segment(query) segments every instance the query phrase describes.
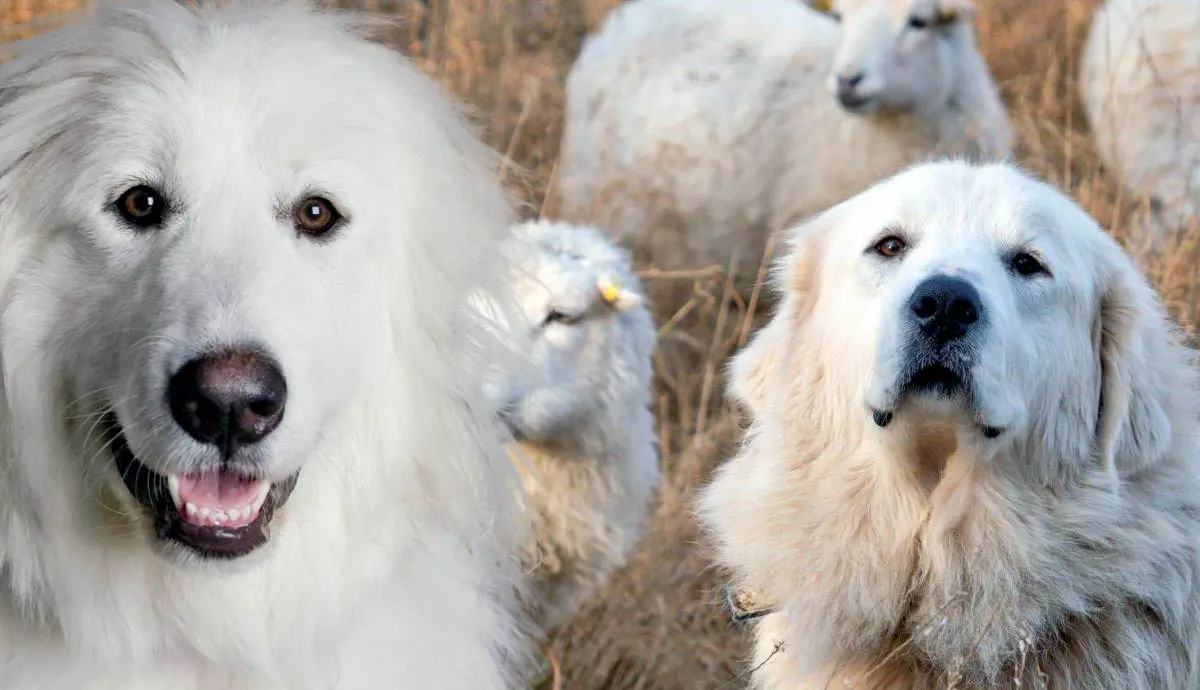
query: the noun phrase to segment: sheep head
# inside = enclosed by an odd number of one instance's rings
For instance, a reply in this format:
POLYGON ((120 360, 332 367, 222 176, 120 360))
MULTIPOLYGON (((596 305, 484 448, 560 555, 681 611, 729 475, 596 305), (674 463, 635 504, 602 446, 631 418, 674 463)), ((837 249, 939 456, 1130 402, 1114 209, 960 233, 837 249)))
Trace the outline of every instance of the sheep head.
MULTIPOLYGON (((865 115, 885 111, 937 112, 949 101, 957 86, 962 58, 967 52, 977 54, 970 22, 973 12, 973 0, 827 0, 829 15, 843 23, 842 40, 827 84, 846 112, 865 115)), ((810 5, 817 9, 823 2, 815 0, 810 5)))
MULTIPOLYGON (((583 427, 580 420, 596 410, 604 399, 621 397, 597 393, 610 384, 611 372, 647 366, 655 332, 627 254, 593 228, 549 221, 535 221, 517 226, 505 250, 511 253, 518 268, 511 287, 520 304, 520 319, 508 326, 509 340, 527 365, 492 382, 488 397, 517 437, 533 441, 561 439, 583 427)), ((618 380, 633 380, 631 376, 618 376, 618 380)))

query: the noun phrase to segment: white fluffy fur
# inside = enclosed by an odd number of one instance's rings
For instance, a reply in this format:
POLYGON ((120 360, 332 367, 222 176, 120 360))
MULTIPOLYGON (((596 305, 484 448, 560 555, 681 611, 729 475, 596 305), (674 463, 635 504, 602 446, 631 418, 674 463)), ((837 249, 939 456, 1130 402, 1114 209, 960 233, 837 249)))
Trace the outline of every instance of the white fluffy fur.
POLYGON ((317 15, 295 5, 256 5, 194 11, 170 0, 102 11, 93 20, 17 47, 22 56, 0 67, 0 687, 27 690, 505 688, 515 681, 526 656, 513 588, 521 575, 512 556, 523 538, 511 498, 516 480, 498 433, 477 401, 483 332, 464 317, 464 297, 495 273, 493 249, 508 228, 508 204, 495 183, 495 163, 435 85, 394 53, 360 38, 356 20, 317 15), (206 563, 156 547, 150 520, 121 483, 96 430, 98 413, 115 407, 137 456, 162 472, 196 465, 204 450, 173 425, 164 403, 165 375, 205 347, 248 341, 270 348, 289 379, 288 409, 280 428, 259 446, 271 477, 302 469, 295 492, 275 521, 272 541, 244 560, 206 563), (138 232, 119 222, 110 204, 137 182, 160 185, 174 204, 162 229, 138 232), (350 222, 320 243, 300 236, 280 213, 313 190, 335 199, 350 222))
POLYGON ((757 625, 756 686, 777 689, 838 687, 931 690, 944 688, 1193 689, 1200 686, 1200 570, 1196 554, 1200 532, 1200 463, 1198 459, 1196 375, 1192 359, 1146 281, 1120 247, 1068 198, 1008 166, 947 162, 917 166, 830 210, 794 231, 776 283, 784 296, 778 313, 737 358, 731 374, 731 391, 751 408, 755 420, 740 454, 723 467, 701 498, 701 516, 719 544, 719 556, 740 581, 779 607, 757 625), (959 276, 976 287, 987 318, 972 368, 973 404, 918 397, 888 399, 900 361, 903 313, 918 281, 939 272, 959 276), (1018 250, 1037 254, 1052 275, 1019 276, 1008 263, 1018 250), (884 260, 870 248, 887 233, 905 236, 910 248, 896 260, 884 260), (870 408, 897 410, 886 428, 874 425, 870 408), (996 439, 980 433, 983 425, 1004 428, 996 439))
POLYGON ((726 265, 737 252, 737 273, 754 277, 769 233, 823 210, 911 163, 939 154, 997 159, 1010 153, 1012 129, 987 67, 975 46, 971 0, 838 0, 842 26, 795 0, 638 0, 615 9, 596 36, 588 40, 567 81, 567 122, 561 178, 565 215, 597 223, 660 267, 695 267, 714 263, 726 265), (861 94, 875 96, 871 105, 857 114, 844 111, 828 86, 836 74, 862 70, 861 94), (958 14, 948 25, 919 31, 906 27, 911 15, 929 19, 949 10, 958 14))
POLYGON ((1080 79, 1084 106, 1101 156, 1130 192, 1149 198, 1159 206, 1151 220, 1158 232, 1172 229, 1200 212, 1200 4, 1192 0, 1111 0, 1096 12, 1083 55, 1080 79))
POLYGON ((615 247, 594 228, 549 221, 534 221, 516 226, 507 247, 517 271, 512 287, 521 308, 508 329, 510 343, 529 358, 527 366, 509 370, 490 385, 492 400, 517 440, 510 453, 522 476, 527 502, 537 528, 536 548, 531 549, 539 621, 548 629, 563 623, 621 567, 643 532, 660 479, 650 402, 651 360, 656 334, 640 285, 631 268, 627 253, 615 247), (602 296, 601 282, 615 278, 609 301, 602 296), (578 322, 546 322, 552 311, 578 322))

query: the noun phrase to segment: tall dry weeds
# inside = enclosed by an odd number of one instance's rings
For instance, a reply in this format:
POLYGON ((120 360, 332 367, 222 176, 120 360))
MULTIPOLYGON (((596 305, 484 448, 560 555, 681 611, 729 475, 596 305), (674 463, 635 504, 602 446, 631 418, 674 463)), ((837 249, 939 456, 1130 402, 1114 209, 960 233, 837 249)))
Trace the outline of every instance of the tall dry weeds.
MULTIPOLYGON (((639 266, 660 316, 660 345, 655 357, 655 394, 665 487, 651 530, 632 562, 573 624, 555 635, 550 648, 562 671, 562 687, 571 690, 720 690, 743 687, 748 637, 731 622, 721 603, 721 576, 710 568, 689 513, 693 493, 737 441, 740 422, 721 393, 723 363, 763 318, 756 290, 737 295, 723 278, 721 266, 674 272, 639 266)), ((553 189, 562 125, 564 79, 586 35, 618 0, 326 0, 328 6, 387 13, 402 18, 390 41, 472 106, 489 143, 514 159, 503 180, 523 202, 523 216, 557 213, 553 189)), ((1173 314, 1190 335, 1198 319, 1200 233, 1182 231, 1155 251, 1129 232, 1141 206, 1125 196, 1101 167, 1087 132, 1076 89, 1077 62, 1097 0, 992 0, 979 3, 977 26, 981 47, 1000 85, 1018 134, 1017 162, 1070 193, 1128 247, 1149 274, 1173 314)), ((55 24, 62 13, 88 6, 87 0, 0 0, 0 41, 24 37, 55 24)))

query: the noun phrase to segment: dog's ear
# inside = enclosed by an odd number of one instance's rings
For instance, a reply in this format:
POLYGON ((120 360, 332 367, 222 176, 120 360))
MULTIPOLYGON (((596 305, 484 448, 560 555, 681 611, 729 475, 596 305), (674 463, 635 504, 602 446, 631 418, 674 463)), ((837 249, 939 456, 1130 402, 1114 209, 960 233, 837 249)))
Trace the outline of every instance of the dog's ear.
POLYGON ((758 332, 741 352, 732 359, 728 371, 728 387, 732 396, 756 415, 760 412, 772 389, 784 377, 789 348, 797 326, 810 316, 819 296, 821 261, 828 231, 836 223, 832 209, 792 230, 788 242, 790 249, 777 263, 771 277, 774 288, 782 298, 778 312, 767 325, 758 332))
POLYGON ((728 388, 730 395, 755 415, 761 412, 771 382, 778 380, 781 367, 781 353, 786 345, 784 339, 789 328, 782 321, 783 315, 779 314, 768 325, 755 334, 748 344, 730 362, 728 369, 728 388))
POLYGON ((1179 409, 1194 399, 1194 376, 1191 359, 1176 329, 1162 308, 1153 290, 1137 268, 1114 242, 1109 248, 1111 260, 1104 262, 1108 274, 1100 285, 1099 305, 1095 335, 1101 378, 1099 414, 1097 425, 1097 454, 1113 477, 1126 476, 1155 463, 1170 450, 1174 433, 1173 422, 1180 419, 1179 409))

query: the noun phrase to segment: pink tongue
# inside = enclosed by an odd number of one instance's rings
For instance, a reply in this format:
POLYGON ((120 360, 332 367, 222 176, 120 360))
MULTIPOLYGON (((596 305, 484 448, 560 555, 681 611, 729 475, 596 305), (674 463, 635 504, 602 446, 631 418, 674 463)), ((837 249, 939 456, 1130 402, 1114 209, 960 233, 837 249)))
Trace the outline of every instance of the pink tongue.
MULTIPOLYGON (((244 477, 225 472, 207 472, 199 474, 179 475, 179 497, 182 508, 192 503, 198 509, 205 509, 212 514, 222 513, 227 515, 253 505, 261 484, 261 480, 244 477)), ((236 519, 229 526, 250 523, 257 515, 253 514, 247 519, 236 519)), ((202 523, 209 522, 196 515, 187 515, 187 511, 180 511, 191 521, 202 523)))

